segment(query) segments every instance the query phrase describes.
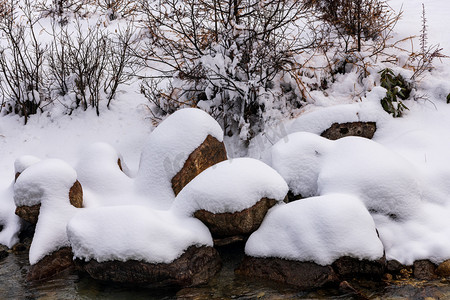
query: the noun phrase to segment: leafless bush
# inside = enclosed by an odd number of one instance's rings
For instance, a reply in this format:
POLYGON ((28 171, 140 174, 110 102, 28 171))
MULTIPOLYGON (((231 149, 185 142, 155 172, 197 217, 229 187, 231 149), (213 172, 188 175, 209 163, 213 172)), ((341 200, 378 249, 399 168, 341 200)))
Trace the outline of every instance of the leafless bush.
POLYGON ((4 5, 4 17, 0 19, 0 30, 3 40, 0 50, 0 88, 3 97, 1 109, 5 109, 7 113, 15 113, 24 117, 25 124, 27 123, 29 115, 34 114, 44 105, 44 103, 49 101, 48 92, 44 84, 44 55, 47 48, 39 42, 36 36, 35 27, 37 21, 33 16, 31 3, 26 0, 21 8, 24 19, 18 17, 13 8, 19 4, 15 1, 11 1, 4 5))
POLYGON ((221 123, 226 133, 230 135, 238 133, 243 140, 248 140, 263 129, 267 122, 274 121, 281 115, 302 105, 303 100, 294 74, 299 67, 293 56, 309 47, 315 42, 315 38, 303 35, 305 23, 300 22, 309 14, 302 1, 290 0, 248 1, 230 0, 226 1, 204 0, 200 1, 188 0, 165 0, 157 2, 141 1, 142 9, 147 19, 145 23, 149 41, 143 59, 147 62, 146 66, 158 72, 156 78, 174 78, 168 90, 155 92, 149 91, 148 87, 154 87, 152 83, 143 84, 143 92, 156 106, 155 112, 168 112, 181 106, 194 106, 206 110, 221 123))
POLYGON ((137 5, 136 1, 128 0, 97 0, 97 4, 108 16, 110 20, 114 20, 118 18, 131 16, 135 14, 137 9, 137 5))

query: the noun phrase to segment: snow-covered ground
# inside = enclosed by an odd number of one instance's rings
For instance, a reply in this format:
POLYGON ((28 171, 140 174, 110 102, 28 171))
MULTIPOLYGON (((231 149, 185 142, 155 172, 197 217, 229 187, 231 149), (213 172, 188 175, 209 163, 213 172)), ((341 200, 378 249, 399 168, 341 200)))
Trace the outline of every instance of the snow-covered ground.
MULTIPOLYGON (((421 78, 417 92, 422 97, 417 101, 409 100, 405 102, 409 109, 403 118, 395 119, 382 110, 379 101, 385 91, 377 86, 358 102, 349 104, 347 93, 354 88, 351 73, 330 89, 333 106, 327 106, 325 96, 318 97, 317 106, 311 105, 297 119, 287 120, 280 127, 269 130, 270 142, 254 139, 248 155, 260 159, 275 168, 284 178, 291 188, 302 194, 319 196, 304 203, 294 203, 275 207, 249 242, 247 249, 249 254, 259 256, 277 256, 298 259, 310 259, 324 264, 340 255, 349 253, 362 258, 377 258, 381 252, 373 226, 378 230, 387 257, 410 265, 414 260, 428 258, 437 263, 450 258, 450 104, 446 104, 446 97, 450 92, 450 58, 434 62, 435 69, 421 78), (318 158, 315 152, 296 158, 308 160, 308 168, 313 175, 295 173, 304 162, 285 159, 304 141, 297 142, 296 132, 303 131, 319 134, 333 123, 358 120, 377 122, 377 130, 372 142, 353 139, 331 142, 305 134, 310 150, 324 154, 318 158), (349 229, 359 226, 359 231, 351 235, 347 242, 343 242, 349 229), (302 227, 316 229, 305 235, 297 235, 302 227), (340 253, 330 251, 332 244, 340 253), (310 214, 320 215, 317 220, 310 214), (327 231, 332 225, 340 225, 327 231), (297 246, 306 243, 302 249, 297 246)), ((84 209, 70 221, 62 218, 58 225, 69 223, 69 235, 76 255, 83 258, 110 259, 125 259, 125 253, 135 252, 131 257, 156 262, 174 260, 190 244, 211 245, 211 239, 203 225, 190 218, 176 220, 170 211, 155 211, 152 203, 143 204, 142 190, 135 186, 146 186, 150 195, 154 189, 141 179, 152 165, 158 163, 157 153, 167 154, 171 149, 152 149, 155 144, 146 144, 154 127, 151 121, 146 99, 138 93, 139 87, 135 84, 126 87, 109 109, 104 108, 98 118, 94 110, 76 111, 71 115, 45 113, 31 116, 26 127, 18 116, 8 115, 0 117, 0 223, 4 228, 0 235, 0 243, 11 247, 16 241, 20 221, 14 214, 13 184, 15 171, 14 162, 24 155, 31 155, 43 160, 56 158, 62 160, 77 171, 79 179, 85 189, 86 205, 92 209, 84 209), (154 232, 146 239, 161 238, 161 246, 167 249, 157 249, 154 258, 116 243, 124 238, 137 239, 147 232, 154 232), (128 168, 123 175, 114 165, 118 156, 128 168), (121 226, 108 230, 98 226, 116 222, 123 218, 121 226), (133 205, 123 209, 105 208, 101 206, 133 205), (166 227, 156 223, 159 219, 170 224, 166 227), (93 244, 104 244, 104 248, 91 248, 93 244), (98 229, 88 231, 82 236, 86 226, 98 229), (148 149, 143 156, 145 163, 140 163, 143 149, 148 149), (136 203, 145 206, 141 211, 135 207, 136 203), (165 239, 167 231, 173 238, 165 239), (148 212, 149 221, 143 215, 148 212), (191 228, 190 235, 184 231, 191 228), (129 228, 129 233, 122 228, 129 228)), ((428 21, 429 45, 440 44, 444 54, 450 54, 450 40, 448 36, 450 3, 446 0, 424 1, 409 1, 394 0, 389 2, 394 9, 404 8, 404 16, 396 26, 394 39, 420 34, 422 6, 424 2, 428 21)), ((186 127, 178 137, 174 132, 172 139, 177 142, 191 134, 186 127)), ((64 227, 57 232, 64 236, 57 242, 67 245, 64 227)), ((227 148, 235 150, 238 146, 229 138, 227 148)), ((219 128, 209 128, 212 134, 219 135, 219 128)), ((42 251, 35 257, 30 257, 33 263, 42 255, 42 251)), ((179 164, 185 157, 172 157, 179 164)), ((202 141, 203 131, 193 144, 202 141)), ((45 222, 36 229, 45 231, 45 222)), ((163 136, 152 138, 160 142, 163 136)), ((76 214, 72 208, 67 215, 76 214)), ((171 130, 177 130, 176 121, 171 130)))

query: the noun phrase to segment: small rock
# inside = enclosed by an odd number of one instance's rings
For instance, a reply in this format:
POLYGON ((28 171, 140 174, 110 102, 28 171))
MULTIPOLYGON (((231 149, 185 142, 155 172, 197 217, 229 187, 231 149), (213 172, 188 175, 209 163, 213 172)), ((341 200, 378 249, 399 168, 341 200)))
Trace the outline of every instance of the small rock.
POLYGON ((377 280, 381 279, 385 271, 386 267, 386 261, 384 257, 381 258, 375 261, 363 260, 346 256, 338 259, 332 264, 332 266, 336 273, 340 278, 352 278, 356 276, 360 276, 377 280))
POLYGON ((252 277, 259 277, 293 285, 302 290, 306 290, 328 286, 337 286, 339 283, 339 279, 331 266, 323 266, 310 262, 303 262, 286 260, 278 258, 259 258, 246 256, 235 272, 239 275, 242 275, 252 277))
POLYGON ((224 143, 219 141, 210 135, 209 134, 202 144, 190 154, 183 167, 172 179, 172 186, 176 196, 190 181, 207 168, 227 159, 227 155, 224 143))
POLYGON ((419 260, 414 262, 413 269, 413 274, 416 279, 423 280, 433 280, 437 278, 436 271, 436 265, 431 262, 432 261, 426 260, 419 260))
POLYGON ((405 268, 405 266, 396 260, 388 260, 386 266, 387 271, 391 273, 396 274, 400 273, 400 270, 404 268, 405 268))
POLYGON ((348 136, 358 136, 370 139, 372 139, 376 130, 376 122, 349 122, 347 123, 335 123, 328 129, 321 133, 321 136, 331 140, 336 140, 348 136))
POLYGON ((74 266, 72 249, 69 247, 64 247, 46 256, 38 262, 30 267, 29 271, 27 275, 27 280, 32 281, 37 281, 47 279, 53 276, 74 266))
POLYGON ((445 261, 438 266, 436 270, 436 274, 442 277, 450 277, 450 259, 445 261))
POLYGON ((1 260, 7 257, 9 254, 8 249, 9 251, 8 247, 5 246, 0 244, 0 260, 1 260))

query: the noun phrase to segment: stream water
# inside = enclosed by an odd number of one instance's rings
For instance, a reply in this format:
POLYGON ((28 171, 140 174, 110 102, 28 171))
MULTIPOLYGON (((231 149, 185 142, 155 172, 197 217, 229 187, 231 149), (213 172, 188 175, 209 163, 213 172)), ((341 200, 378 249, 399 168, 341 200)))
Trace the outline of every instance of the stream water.
POLYGON ((350 283, 360 292, 360 296, 336 289, 327 289, 310 292, 301 292, 290 286, 257 279, 237 277, 234 273, 234 269, 241 259, 240 255, 236 255, 235 249, 222 249, 221 254, 224 264, 222 270, 204 286, 179 290, 155 290, 100 283, 86 276, 71 272, 61 275, 54 279, 38 283, 31 283, 26 281, 26 276, 28 269, 28 252, 12 253, 0 261, 0 299, 136 299, 160 299, 164 300, 175 299, 323 299, 420 299, 426 300, 437 299, 450 299, 450 282, 446 280, 430 281, 431 282, 410 281, 397 284, 391 284, 355 281, 350 283))

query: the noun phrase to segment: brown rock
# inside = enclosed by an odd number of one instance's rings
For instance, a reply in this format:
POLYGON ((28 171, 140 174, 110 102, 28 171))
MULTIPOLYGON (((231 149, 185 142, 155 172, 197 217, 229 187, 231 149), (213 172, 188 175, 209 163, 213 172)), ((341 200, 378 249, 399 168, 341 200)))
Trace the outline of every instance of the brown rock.
POLYGON ((239 235, 248 235, 258 229, 268 210, 278 202, 278 201, 272 199, 264 198, 251 207, 235 213, 219 213, 215 214, 205 210, 195 211, 194 216, 203 222, 209 229, 213 237, 225 237, 239 235))
POLYGON ((27 275, 27 280, 31 281, 35 281, 47 279, 69 268, 74 267, 72 248, 68 247, 64 247, 46 256, 38 262, 30 267, 29 271, 27 275))
POLYGON ((386 264, 387 270, 388 272, 396 274, 401 272, 399 271, 406 267, 405 266, 396 260, 390 260, 388 261, 387 262, 387 266, 386 264))
POLYGON ((286 260, 278 258, 258 258, 246 256, 243 261, 235 272, 239 275, 263 278, 294 285, 300 289, 305 290, 328 286, 337 286, 339 283, 339 279, 331 266, 323 266, 310 262, 303 262, 286 260))
POLYGON ((73 206, 77 208, 81 208, 83 204, 83 192, 82 187, 79 181, 77 180, 74 184, 69 191, 69 198, 70 202, 73 206))
POLYGON ((176 196, 190 181, 207 168, 227 159, 226 149, 223 143, 224 142, 220 142, 215 138, 210 135, 208 135, 204 142, 196 149, 190 154, 183 167, 172 179, 172 187, 174 192, 176 196))
POLYGON ((100 263, 94 260, 86 262, 77 259, 76 264, 89 274, 92 278, 103 281, 124 283, 138 285, 142 285, 154 287, 175 286, 185 287, 198 285, 206 282, 214 275, 218 272, 221 266, 221 261, 217 250, 211 247, 200 247, 190 246, 183 255, 171 263, 167 264, 162 263, 156 264, 133 260, 124 262, 120 261, 109 261, 100 263))
POLYGON ((31 223, 32 224, 37 224, 39 212, 41 204, 40 203, 32 206, 20 206, 16 207, 15 214, 24 220, 31 223))
POLYGON ((347 123, 335 123, 328 129, 321 133, 321 136, 331 140, 336 140, 348 136, 357 136, 364 137, 370 139, 373 137, 376 130, 376 122, 349 122, 347 123))
POLYGON ((338 259, 332 264, 332 266, 336 273, 341 279, 348 278, 353 278, 354 276, 370 278, 371 279, 381 279, 386 269, 386 261, 384 256, 378 260, 374 261, 366 260, 362 260, 346 256, 338 259))
POLYGON ((414 262, 413 267, 413 274, 416 279, 423 280, 432 280, 437 278, 436 271, 436 265, 431 262, 432 261, 426 260, 419 260, 414 262))
POLYGON ((442 277, 450 277, 450 259, 445 261, 438 266, 436 270, 436 274, 442 277))
POLYGON ((20 172, 16 172, 15 175, 15 182, 16 182, 21 173, 20 172))
MULTIPOLYGON (((33 224, 37 224, 41 203, 31 206, 20 206, 16 207, 15 214, 24 220, 33 224)), ((82 207, 83 199, 83 194, 82 187, 78 179, 74 184, 69 191, 69 200, 71 204, 75 207, 80 208, 82 207)))

